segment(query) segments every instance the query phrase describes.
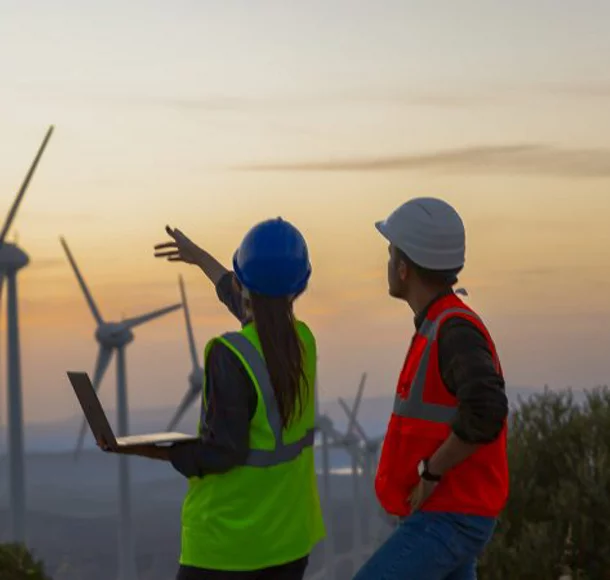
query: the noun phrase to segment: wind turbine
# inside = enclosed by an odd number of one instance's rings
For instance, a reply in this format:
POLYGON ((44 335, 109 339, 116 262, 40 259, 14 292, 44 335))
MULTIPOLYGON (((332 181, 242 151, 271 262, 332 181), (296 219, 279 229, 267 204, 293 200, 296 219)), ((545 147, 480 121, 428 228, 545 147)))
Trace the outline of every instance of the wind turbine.
MULTIPOLYGON (((358 421, 355 413, 356 407, 354 404, 354 409, 349 409, 344 400, 340 398, 339 402, 351 423, 364 443, 363 449, 364 463, 364 472, 367 484, 368 495, 368 499, 372 508, 377 508, 379 515, 379 525, 383 522, 382 515, 385 513, 380 510, 376 500, 374 479, 379 450, 385 436, 380 436, 373 439, 369 439, 361 425, 358 421)), ((375 540, 380 530, 375 530, 372 535, 375 540)), ((365 521, 368 521, 368 508, 365 508, 365 521)))
POLYGON ((8 437, 10 484, 10 505, 11 517, 9 537, 14 542, 25 542, 25 482, 21 372, 17 288, 17 272, 29 264, 29 256, 14 243, 5 242, 7 235, 30 182, 54 129, 52 124, 48 129, 31 166, 13 203, 0 234, 0 300, 5 276, 7 280, 8 301, 7 305, 8 367, 7 401, 8 411, 8 437))
MULTIPOLYGON (((172 305, 147 314, 117 322, 108 322, 103 319, 81 274, 64 238, 59 238, 97 324, 95 335, 99 348, 93 381, 93 386, 96 392, 111 361, 113 351, 117 352, 117 398, 118 436, 128 436, 128 409, 126 375, 125 347, 134 340, 133 328, 180 308, 181 304, 172 305)), ((131 505, 128 460, 127 455, 119 454, 119 511, 120 515, 119 542, 119 580, 133 580, 137 578, 131 520, 131 505)), ((75 457, 79 453, 84 439, 86 424, 83 419, 75 451, 75 457)))
POLYGON ((188 378, 189 386, 174 416, 167 427, 167 431, 173 431, 189 407, 201 396, 203 387, 204 370, 198 361, 198 353, 194 337, 184 286, 183 278, 179 275, 179 282, 183 308, 184 310, 188 341, 192 363, 192 370, 188 378))
MULTIPOLYGON (((324 578, 334 578, 335 566, 337 562, 335 551, 332 527, 333 522, 329 452, 330 448, 340 448, 346 450, 352 459, 352 476, 356 510, 360 509, 359 500, 360 493, 359 488, 359 468, 362 467, 363 461, 357 436, 353 433, 354 429, 351 421, 345 434, 340 433, 334 426, 332 419, 328 415, 317 412, 316 423, 316 429, 321 435, 321 442, 316 444, 316 448, 322 448, 322 468, 324 495, 324 504, 326 515, 327 534, 325 541, 325 549, 324 578)), ((354 522, 354 543, 350 558, 354 560, 354 566, 362 550, 362 521, 358 516, 354 522)), ((359 405, 366 376, 366 372, 362 378, 355 406, 356 413, 359 405)), ((343 560, 346 556, 342 556, 337 560, 343 560)))
MULTIPOLYGON (((363 373, 352 409, 348 413, 349 421, 346 433, 343 437, 343 444, 350 453, 352 461, 352 476, 354 500, 353 533, 353 547, 354 567, 361 563, 363 556, 363 549, 364 545, 362 513, 360 511, 361 507, 365 507, 365 504, 361 504, 360 493, 360 475, 359 470, 361 461, 360 454, 359 437, 354 433, 356 418, 360 405, 367 375, 363 373)), ((339 397, 339 403, 347 410, 347 405, 343 399, 339 397)))
POLYGON ((322 448, 322 468, 323 486, 324 510, 326 513, 326 537, 324 543, 324 570, 330 579, 334 577, 335 561, 335 550, 333 526, 333 510, 330 477, 330 462, 329 447, 336 441, 340 439, 341 435, 335 429, 331 419, 326 415, 320 415, 319 410, 319 394, 318 381, 316 377, 315 387, 315 412, 316 416, 315 425, 316 430, 320 432, 321 436, 321 444, 316 446, 322 448))

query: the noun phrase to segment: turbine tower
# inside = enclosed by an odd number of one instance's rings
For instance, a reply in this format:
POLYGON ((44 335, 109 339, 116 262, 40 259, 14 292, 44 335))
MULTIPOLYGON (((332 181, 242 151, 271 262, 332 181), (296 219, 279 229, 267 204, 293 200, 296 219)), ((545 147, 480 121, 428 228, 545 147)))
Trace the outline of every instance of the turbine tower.
POLYGON ((198 353, 194 337, 182 276, 179 276, 179 282, 186 325, 188 342, 192 361, 192 370, 188 378, 189 386, 183 398, 167 428, 167 431, 173 431, 180 421, 187 410, 198 398, 202 394, 204 373, 203 367, 198 363, 198 353))
MULTIPOLYGON (((361 511, 366 511, 366 503, 361 501, 360 484, 360 467, 363 461, 361 455, 359 438, 355 432, 356 428, 355 424, 362 397, 367 375, 363 372, 353 407, 348 413, 349 421, 346 433, 343 438, 343 444, 351 455, 352 465, 352 481, 354 498, 353 517, 353 557, 354 573, 359 567, 364 558, 363 515, 361 511)), ((340 404, 346 409, 348 409, 344 400, 339 398, 340 404)))
MULTIPOLYGON (((60 236, 60 240, 95 320, 97 324, 95 335, 99 348, 93 381, 93 386, 96 392, 110 363, 114 350, 117 355, 117 396, 118 436, 128 436, 128 408, 126 374, 125 347, 134 340, 133 328, 180 308, 182 304, 177 304, 140 316, 117 322, 108 322, 103 319, 81 274, 64 238, 60 236)), ((119 542, 118 580, 137 580, 137 573, 131 521, 131 505, 128 460, 126 455, 119 454, 119 514, 120 522, 118 538, 119 542)), ((75 451, 75 458, 81 450, 86 429, 86 423, 83 418, 75 451)))
MULTIPOLYGON (((367 532, 368 536, 364 541, 370 549, 378 543, 380 534, 382 533, 383 515, 383 511, 378 503, 375 492, 375 477, 379 450, 384 440, 385 436, 380 436, 370 440, 358 420, 356 415, 358 407, 355 403, 353 409, 349 409, 347 403, 340 397, 339 402, 348 418, 350 424, 363 442, 362 452, 364 465, 363 466, 367 496, 362 504, 363 508, 364 521, 368 524, 365 528, 367 532), (378 513, 378 518, 371 520, 369 513, 369 508, 378 513)), ((361 396, 361 389, 359 393, 361 396)))
MULTIPOLYGON (((334 578, 337 565, 346 558, 336 554, 333 527, 333 510, 330 455, 330 449, 344 449, 351 458, 352 466, 352 478, 355 515, 360 508, 360 477, 359 468, 364 468, 364 462, 358 438, 354 433, 355 422, 350 419, 350 423, 345 434, 340 433, 334 426, 332 419, 326 414, 320 414, 317 408, 316 415, 316 429, 321 435, 321 441, 315 445, 315 449, 321 449, 322 455, 322 468, 324 508, 326 515, 327 534, 324 543, 324 557, 323 578, 334 578)), ((363 545, 361 519, 355 516, 353 528, 354 536, 352 548, 347 557, 356 565, 359 560, 363 545)), ((363 373, 353 413, 357 414, 367 373, 363 373)), ((316 395, 318 391, 316 383, 316 395)))
POLYGON ((50 126, 15 199, 0 234, 0 300, 5 276, 7 280, 8 302, 7 306, 8 362, 7 400, 8 414, 8 444, 10 485, 10 518, 9 539, 14 542, 24 543, 26 539, 25 520, 25 482, 21 375, 17 288, 17 272, 29 264, 29 256, 15 244, 4 241, 7 235, 30 182, 55 127, 50 126))

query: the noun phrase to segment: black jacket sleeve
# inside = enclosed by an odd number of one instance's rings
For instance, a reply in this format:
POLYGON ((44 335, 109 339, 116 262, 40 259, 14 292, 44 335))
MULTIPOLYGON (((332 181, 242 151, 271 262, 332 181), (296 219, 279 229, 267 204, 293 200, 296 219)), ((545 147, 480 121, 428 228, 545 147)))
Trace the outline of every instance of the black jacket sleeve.
POLYGON ((458 413, 453 425, 453 430, 456 436, 468 443, 490 443, 498 437, 508 414, 508 401, 506 396, 504 379, 496 369, 491 351, 486 338, 477 327, 463 318, 455 317, 449 319, 440 327, 438 340, 439 350, 439 364, 442 378, 447 388, 459 401, 458 413))
POLYGON ((241 295, 236 289, 233 284, 233 279, 234 273, 229 270, 218 282, 216 288, 217 295, 219 299, 238 320, 243 324, 247 323, 247 318, 244 309, 241 295))
POLYGON ((186 477, 201 477, 207 474, 225 472, 238 465, 243 465, 247 457, 249 449, 249 429, 250 421, 256 409, 257 398, 254 386, 240 361, 224 344, 217 342, 211 348, 206 369, 206 397, 209 403, 207 413, 202 403, 202 436, 198 441, 181 443, 172 446, 170 450, 170 460, 175 469, 186 477))

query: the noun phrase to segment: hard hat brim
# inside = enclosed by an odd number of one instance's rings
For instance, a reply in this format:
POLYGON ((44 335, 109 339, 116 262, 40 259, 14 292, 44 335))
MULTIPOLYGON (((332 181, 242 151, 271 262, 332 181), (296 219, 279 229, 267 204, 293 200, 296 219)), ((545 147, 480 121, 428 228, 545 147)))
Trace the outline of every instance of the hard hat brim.
POLYGON ((376 221, 374 225, 381 235, 390 242, 393 243, 393 242, 388 232, 385 220, 378 220, 380 221, 376 221))

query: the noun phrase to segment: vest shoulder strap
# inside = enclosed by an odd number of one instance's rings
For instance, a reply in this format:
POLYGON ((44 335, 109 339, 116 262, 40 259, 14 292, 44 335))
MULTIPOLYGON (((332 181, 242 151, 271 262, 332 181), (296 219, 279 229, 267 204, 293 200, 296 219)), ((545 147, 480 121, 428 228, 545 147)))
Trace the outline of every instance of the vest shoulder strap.
POLYGON ((452 316, 458 314, 471 318, 482 324, 481 318, 473 311, 465 308, 455 307, 443 311, 433 320, 425 319, 418 333, 425 336, 430 342, 436 339, 439 330, 443 323, 452 316))
POLYGON ((263 356, 252 342, 242 332, 229 332, 222 335, 219 339, 225 344, 236 354, 243 364, 250 377, 256 384, 264 402, 267 418, 275 440, 275 449, 270 451, 251 448, 246 464, 257 467, 268 467, 290 461, 296 458, 305 447, 312 446, 314 442, 314 429, 309 430, 304 437, 290 444, 283 444, 281 416, 267 367, 263 356))
POLYGON ((437 337, 441 325, 448 318, 457 314, 465 315, 482 323, 480 317, 470 309, 455 307, 443 311, 433 320, 426 319, 420 328, 418 333, 426 338, 426 344, 410 387, 408 397, 404 399, 397 395, 394 404, 394 414, 406 418, 418 419, 436 423, 449 424, 453 421, 457 411, 457 407, 431 403, 426 403, 423 396, 429 369, 432 346, 437 337))
POLYGON ((257 385, 264 402, 268 420, 273 433, 276 438, 281 437, 281 419, 270 377, 264 358, 255 346, 243 333, 237 332, 228 332, 221 336, 222 341, 238 356, 251 378, 257 385))

